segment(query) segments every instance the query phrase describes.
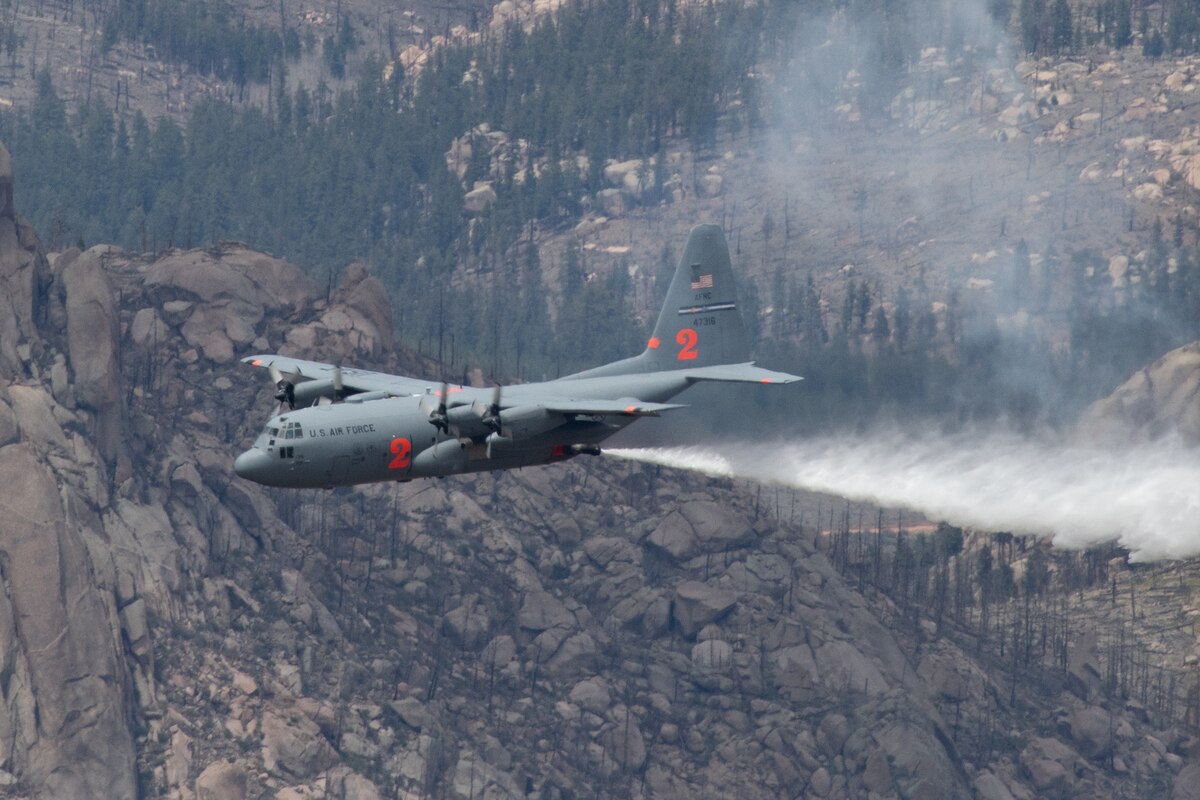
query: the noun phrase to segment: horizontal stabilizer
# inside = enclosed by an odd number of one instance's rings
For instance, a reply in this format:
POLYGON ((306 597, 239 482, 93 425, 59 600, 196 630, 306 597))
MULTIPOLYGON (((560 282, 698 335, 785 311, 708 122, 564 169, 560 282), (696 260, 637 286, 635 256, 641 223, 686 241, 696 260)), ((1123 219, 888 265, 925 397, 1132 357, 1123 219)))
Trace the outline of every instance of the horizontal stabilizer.
POLYGON ((685 377, 691 382, 710 381, 766 384, 771 385, 781 385, 801 381, 803 377, 764 369, 749 362, 743 364, 719 365, 690 369, 686 371, 685 377))

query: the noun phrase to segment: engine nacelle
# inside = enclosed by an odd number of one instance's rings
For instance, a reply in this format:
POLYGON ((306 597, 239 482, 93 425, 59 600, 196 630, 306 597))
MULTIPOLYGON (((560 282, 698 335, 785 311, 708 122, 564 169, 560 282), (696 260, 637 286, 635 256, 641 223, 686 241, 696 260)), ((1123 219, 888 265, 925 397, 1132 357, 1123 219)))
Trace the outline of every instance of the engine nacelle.
POLYGON ((500 416, 501 433, 504 438, 513 441, 518 441, 536 436, 555 428, 563 423, 562 416, 548 411, 542 406, 520 406, 501 411, 500 416))
POLYGON ((483 420, 481 415, 476 412, 472 405, 463 405, 450 408, 447 413, 447 420, 451 429, 457 436, 472 438, 489 433, 492 429, 483 420))
POLYGON ((333 400, 337 399, 337 391, 332 379, 316 379, 295 384, 294 398, 297 405, 310 405, 322 398, 333 400))
POLYGON ((418 454, 412 461, 411 474, 415 477, 423 477, 452 474, 458 472, 463 471, 467 468, 468 458, 465 445, 457 439, 451 439, 440 442, 418 454))

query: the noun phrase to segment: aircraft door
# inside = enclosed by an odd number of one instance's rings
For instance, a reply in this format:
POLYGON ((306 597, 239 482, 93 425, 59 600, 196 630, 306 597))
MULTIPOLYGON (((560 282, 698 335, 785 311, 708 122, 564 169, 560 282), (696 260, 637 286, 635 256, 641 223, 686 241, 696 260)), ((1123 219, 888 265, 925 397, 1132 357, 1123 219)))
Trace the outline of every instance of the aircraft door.
POLYGON ((348 455, 338 455, 333 457, 331 465, 330 476, 330 483, 333 485, 341 485, 347 483, 349 479, 351 463, 352 458, 348 455))

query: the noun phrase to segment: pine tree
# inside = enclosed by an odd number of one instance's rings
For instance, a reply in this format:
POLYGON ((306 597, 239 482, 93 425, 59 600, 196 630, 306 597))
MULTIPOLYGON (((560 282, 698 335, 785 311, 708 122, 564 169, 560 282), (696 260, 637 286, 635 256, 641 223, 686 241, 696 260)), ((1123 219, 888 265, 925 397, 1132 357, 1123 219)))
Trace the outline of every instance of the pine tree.
POLYGON ((1071 49, 1073 42, 1073 34, 1071 10, 1067 0, 1056 0, 1053 10, 1052 37, 1052 44, 1055 52, 1063 52, 1071 49))
POLYGON ((1005 310, 1011 313, 1024 308, 1029 291, 1031 260, 1027 242, 1022 238, 1014 249, 1012 264, 1005 288, 1003 300, 1005 310))
POLYGON ((857 297, 857 282, 851 279, 847 287, 842 309, 840 331, 844 334, 848 335, 851 330, 855 312, 855 305, 857 297))
POLYGON ((907 347, 911 324, 911 305, 909 293, 905 287, 901 287, 897 293, 894 314, 894 338, 898 349, 903 350, 907 347))
POLYGON ((873 340, 879 345, 886 344, 890 339, 890 328, 885 310, 882 306, 878 306, 875 311, 871 334, 873 340))
POLYGON ((861 332, 866 330, 867 320, 870 314, 872 302, 870 291, 866 280, 860 281, 856 305, 857 330, 861 332))
POLYGON ((1038 51, 1041 44, 1042 23, 1045 10, 1044 0, 1020 0, 1019 13, 1023 49, 1027 52, 1033 53, 1038 51))
POLYGON ((1113 42, 1114 46, 1120 49, 1129 46, 1132 41, 1132 9, 1129 0, 1117 0, 1115 5, 1116 25, 1113 42))
POLYGON ((988 10, 992 18, 1002 27, 1006 27, 1009 23, 1012 11, 1012 0, 988 0, 988 10))
POLYGON ((802 333, 806 346, 813 349, 829 341, 821 310, 821 300, 811 273, 807 277, 803 294, 802 333))
POLYGON ((1148 36, 1143 39, 1143 54, 1145 57, 1155 59, 1160 57, 1164 54, 1166 47, 1164 39, 1160 31, 1156 29, 1148 36))

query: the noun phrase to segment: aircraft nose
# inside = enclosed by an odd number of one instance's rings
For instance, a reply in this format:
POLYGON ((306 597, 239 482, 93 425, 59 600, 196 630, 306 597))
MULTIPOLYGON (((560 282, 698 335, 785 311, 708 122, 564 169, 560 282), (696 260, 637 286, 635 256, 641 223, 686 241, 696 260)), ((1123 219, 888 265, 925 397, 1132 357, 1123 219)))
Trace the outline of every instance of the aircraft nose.
POLYGON ((243 452, 235 459, 234 466, 235 473, 240 477, 257 482, 262 483, 265 471, 269 464, 269 459, 265 453, 254 449, 243 452))

